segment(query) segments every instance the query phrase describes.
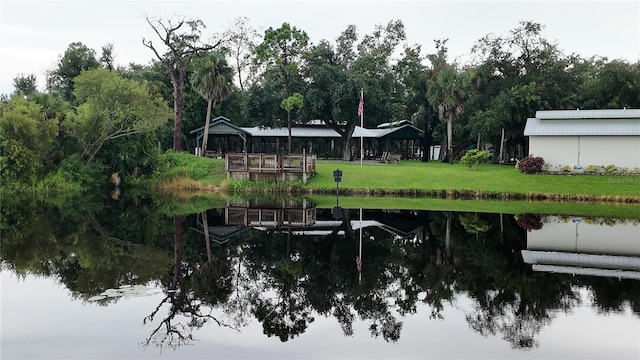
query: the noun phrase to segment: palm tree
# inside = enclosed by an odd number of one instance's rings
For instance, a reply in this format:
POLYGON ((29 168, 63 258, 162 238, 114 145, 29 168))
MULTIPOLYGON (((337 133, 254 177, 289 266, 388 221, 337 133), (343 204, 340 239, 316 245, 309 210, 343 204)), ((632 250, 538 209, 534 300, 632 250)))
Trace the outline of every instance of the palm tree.
POLYGON ((439 115, 442 121, 447 120, 447 155, 449 164, 453 164, 452 127, 453 121, 459 118, 464 111, 464 106, 468 96, 467 87, 467 81, 465 75, 459 72, 453 64, 448 64, 446 60, 446 47, 444 47, 444 43, 440 43, 438 54, 429 56, 432 66, 430 83, 426 93, 427 98, 439 115))
POLYGON ((296 92, 291 96, 283 100, 280 105, 283 109, 287 111, 288 121, 288 153, 291 154, 292 152, 292 139, 291 130, 292 126, 291 115, 291 111, 295 108, 301 108, 303 105, 303 97, 300 93, 296 92))
POLYGON ((211 113, 211 109, 219 102, 226 100, 231 94, 233 89, 232 85, 233 69, 228 65, 223 53, 218 52, 211 52, 202 57, 195 59, 193 64, 194 69, 190 79, 197 92, 207 101, 207 110, 203 137, 202 150, 202 156, 205 156, 207 146, 211 113))

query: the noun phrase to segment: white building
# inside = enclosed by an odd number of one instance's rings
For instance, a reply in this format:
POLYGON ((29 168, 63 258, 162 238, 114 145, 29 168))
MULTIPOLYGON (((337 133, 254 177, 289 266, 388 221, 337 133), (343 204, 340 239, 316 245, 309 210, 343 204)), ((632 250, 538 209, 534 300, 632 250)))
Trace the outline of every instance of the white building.
POLYGON ((524 132, 524 135, 529 137, 529 153, 543 158, 550 171, 572 168, 615 165, 618 169, 626 168, 632 172, 637 172, 640 167, 640 109, 613 109, 611 110, 564 110, 536 111, 536 118, 528 118, 524 132))

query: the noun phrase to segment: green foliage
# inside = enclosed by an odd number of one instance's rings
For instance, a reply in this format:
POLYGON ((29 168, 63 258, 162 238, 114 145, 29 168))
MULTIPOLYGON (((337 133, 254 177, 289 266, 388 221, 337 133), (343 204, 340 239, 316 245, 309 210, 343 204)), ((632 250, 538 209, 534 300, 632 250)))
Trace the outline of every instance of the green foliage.
POLYGON ((143 134, 137 134, 126 137, 121 137, 105 143, 101 150, 96 156, 96 160, 105 165, 107 173, 119 172, 126 182, 128 176, 139 177, 151 176, 159 162, 160 152, 157 145, 157 137, 152 133, 145 133, 143 134))
POLYGON ((209 137, 209 126, 213 107, 219 102, 225 101, 231 94, 233 90, 233 70, 228 65, 222 53, 212 52, 203 57, 197 58, 192 62, 194 70, 191 75, 191 83, 195 89, 207 102, 207 108, 204 125, 204 132, 202 142, 202 152, 203 156, 208 148, 207 145, 209 137))
POLYGON ((489 222, 485 220, 478 214, 471 214, 467 213, 465 214, 460 214, 459 219, 461 224, 468 233, 476 234, 486 232, 490 229, 491 226, 489 222))
POLYGON ((75 81, 76 87, 73 93, 81 104, 70 116, 73 128, 77 136, 82 142, 84 150, 82 154, 83 160, 88 162, 92 160, 107 141, 138 134, 150 133, 167 123, 170 116, 170 110, 162 99, 151 94, 145 84, 140 84, 134 81, 123 78, 117 74, 104 69, 98 69, 84 72, 75 81))
POLYGON ((460 163, 469 167, 475 166, 476 168, 481 164, 490 162, 491 158, 491 153, 486 150, 481 150, 473 149, 466 152, 464 156, 461 158, 460 163))
POLYGON ((447 151, 446 155, 450 164, 453 164, 453 121, 459 118, 465 110, 465 104, 469 97, 470 82, 467 73, 463 73, 458 71, 454 64, 449 64, 447 58, 446 40, 441 42, 439 41, 435 44, 439 52, 428 56, 432 66, 431 75, 426 95, 429 102, 438 112, 440 119, 447 122, 447 151))
POLYGON ((84 163, 78 154, 74 154, 64 159, 61 164, 57 172, 56 178, 59 176, 67 182, 79 184, 84 190, 95 190, 105 187, 108 181, 108 176, 105 167, 99 162, 84 163))
POLYGON ((15 93, 17 93, 28 96, 37 92, 37 83, 35 74, 24 75, 26 74, 21 74, 13 79, 13 84, 15 89, 15 93))
POLYGON ((615 108, 640 108, 640 62, 630 63, 624 60, 612 60, 607 62, 606 59, 598 58, 592 58, 580 61, 575 66, 580 71, 576 71, 577 75, 581 77, 582 82, 578 96, 580 100, 581 108, 591 108, 595 109, 600 108, 610 109, 615 108))
POLYGON ((217 52, 210 52, 202 56, 194 58, 190 65, 192 71, 190 77, 190 82, 198 93, 207 101, 211 100, 214 104, 226 100, 231 94, 233 90, 233 70, 228 64, 223 53, 217 52))
POLYGON ((288 113, 291 111, 295 108, 301 108, 303 105, 303 97, 300 93, 296 92, 295 93, 287 98, 282 100, 280 104, 280 107, 287 111, 288 113))
POLYGON ((175 178, 184 177, 209 183, 220 184, 226 177, 226 172, 224 169, 224 160, 212 159, 204 157, 195 156, 185 152, 176 152, 172 150, 168 150, 159 157, 160 161, 153 176, 154 180, 163 180, 175 178))
POLYGON ((41 107, 34 103, 27 100, 20 96, 14 96, 9 103, 0 105, 0 176, 3 182, 3 186, 9 186, 13 183, 20 182, 30 184, 43 177, 48 167, 52 145, 58 131, 57 122, 44 119, 41 112, 41 107))
POLYGON ((47 75, 47 87, 51 92, 60 96, 65 100, 70 102, 74 100, 74 79, 84 71, 99 68, 100 64, 97 58, 94 50, 89 48, 84 44, 80 42, 75 42, 70 44, 65 52, 61 57, 56 68, 50 71, 47 75))

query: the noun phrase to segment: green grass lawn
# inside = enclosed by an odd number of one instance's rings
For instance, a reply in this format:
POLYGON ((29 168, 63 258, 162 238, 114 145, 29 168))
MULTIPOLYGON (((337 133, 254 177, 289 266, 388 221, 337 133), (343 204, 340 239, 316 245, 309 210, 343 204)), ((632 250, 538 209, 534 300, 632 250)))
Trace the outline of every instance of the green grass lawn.
POLYGON ((640 197, 640 176, 592 175, 573 176, 569 175, 532 175, 524 174, 514 167, 505 165, 482 165, 476 168, 471 168, 458 164, 451 165, 437 161, 430 162, 404 161, 398 164, 365 164, 361 166, 359 162, 321 161, 317 163, 317 175, 309 180, 305 187, 316 189, 335 189, 336 185, 333 178, 333 171, 338 168, 343 171, 343 178, 339 185, 341 189, 385 189, 394 190, 403 189, 426 190, 477 190, 486 192, 513 193, 570 194, 625 196, 640 197))
MULTIPOLYGON (((345 189, 354 189, 352 193, 357 194, 372 190, 468 190, 501 193, 577 194, 640 198, 640 176, 590 175, 571 176, 567 175, 530 175, 522 174, 512 166, 500 165, 483 165, 476 169, 466 167, 460 164, 449 165, 441 162, 428 162, 404 161, 399 164, 364 163, 361 167, 359 162, 321 161, 317 163, 317 175, 311 178, 306 185, 295 183, 291 185, 310 191, 305 195, 319 208, 332 208, 336 203, 333 171, 338 168, 343 171, 342 181, 339 185, 343 195, 345 189)), ((463 200, 457 200, 422 197, 415 198, 392 196, 350 196, 340 195, 339 204, 343 208, 402 209, 488 212, 513 214, 526 213, 559 214, 582 216, 600 216, 640 218, 640 207, 637 202, 629 204, 618 201, 608 201, 604 203, 584 201, 569 201, 463 200)), ((175 178, 187 178, 206 185, 231 185, 226 188, 240 189, 234 196, 278 196, 272 192, 286 190, 285 184, 261 183, 251 183, 233 180, 227 184, 224 160, 202 158, 185 153, 172 153, 163 155, 165 168, 153 180, 158 181, 175 178), (244 195, 242 189, 250 190, 244 195)), ((207 195, 205 189, 200 195, 202 204, 197 205, 205 210, 210 202, 220 203, 219 196, 214 194, 207 195)), ((185 201, 192 203, 195 197, 191 196, 185 201)))
MULTIPOLYGON (((590 196, 600 196, 605 198, 600 200, 622 202, 629 198, 640 200, 640 176, 624 175, 534 175, 523 174, 513 166, 503 165, 482 165, 476 168, 471 168, 455 163, 451 165, 437 161, 425 163, 417 161, 403 161, 398 164, 365 163, 361 166, 359 162, 327 161, 317 161, 317 174, 305 184, 297 183, 291 185, 311 194, 331 194, 336 188, 332 172, 339 168, 344 173, 339 186, 342 193, 359 194, 368 194, 372 191, 423 191, 438 190, 479 191, 488 194, 504 194, 584 195, 584 200, 590 200, 590 196)), ((188 178, 207 185, 211 184, 231 186, 236 191, 257 189, 263 192, 286 189, 286 185, 269 183, 257 184, 234 180, 227 182, 224 167, 224 160, 196 157, 185 152, 179 153, 169 152, 163 155, 163 169, 153 180, 161 181, 178 177, 188 178)))

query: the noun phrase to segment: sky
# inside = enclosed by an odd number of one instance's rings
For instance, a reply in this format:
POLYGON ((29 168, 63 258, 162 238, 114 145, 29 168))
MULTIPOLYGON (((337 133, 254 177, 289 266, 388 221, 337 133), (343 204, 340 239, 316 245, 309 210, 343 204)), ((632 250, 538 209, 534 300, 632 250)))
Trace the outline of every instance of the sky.
POLYGON ((405 0, 383 1, 336 0, 258 1, 241 0, 227 1, 215 0, 203 1, 123 0, 101 1, 97 0, 71 1, 47 0, 0 0, 0 95, 13 92, 13 79, 20 74, 35 74, 40 91, 44 91, 45 73, 54 67, 71 42, 81 42, 100 54, 102 46, 113 43, 116 65, 126 65, 130 63, 149 64, 154 58, 153 52, 142 45, 142 38, 157 40, 157 36, 145 20, 145 16, 163 18, 188 17, 201 19, 207 28, 203 32, 204 41, 232 27, 235 19, 242 17, 248 18, 248 23, 262 33, 269 27, 278 28, 285 22, 307 32, 313 44, 325 39, 333 42, 348 25, 355 24, 360 35, 371 33, 376 25, 384 25, 393 20, 401 20, 405 26, 408 44, 421 44, 424 53, 435 52, 434 39, 446 39, 451 59, 464 63, 476 41, 487 35, 506 36, 522 21, 533 21, 544 25, 542 36, 556 44, 566 54, 576 53, 584 57, 598 56, 635 62, 640 61, 640 0, 626 1, 447 1, 405 0))

